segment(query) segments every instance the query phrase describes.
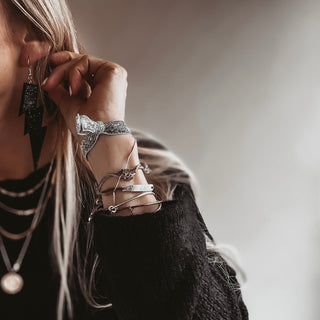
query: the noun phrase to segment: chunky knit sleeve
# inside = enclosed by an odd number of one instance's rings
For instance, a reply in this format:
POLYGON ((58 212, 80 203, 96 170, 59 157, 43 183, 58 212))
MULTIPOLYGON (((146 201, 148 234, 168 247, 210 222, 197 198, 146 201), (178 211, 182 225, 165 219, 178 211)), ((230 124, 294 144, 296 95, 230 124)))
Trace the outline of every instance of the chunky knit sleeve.
POLYGON ((147 213, 140 215, 123 217, 106 215, 104 211, 99 211, 94 217, 95 245, 101 260, 104 276, 104 285, 112 302, 114 311, 120 320, 210 320, 217 319, 240 320, 248 318, 246 308, 242 300, 240 292, 229 280, 234 276, 233 272, 218 255, 209 257, 206 249, 203 225, 203 220, 199 222, 199 212, 189 188, 179 186, 175 193, 176 200, 165 202, 161 211, 154 213, 147 213))

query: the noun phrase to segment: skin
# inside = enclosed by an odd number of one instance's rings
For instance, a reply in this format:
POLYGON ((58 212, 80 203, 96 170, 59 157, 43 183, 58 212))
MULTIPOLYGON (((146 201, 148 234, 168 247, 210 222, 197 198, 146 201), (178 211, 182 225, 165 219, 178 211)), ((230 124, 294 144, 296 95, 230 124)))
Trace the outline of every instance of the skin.
MULTIPOLYGON (((25 177, 33 171, 32 153, 28 135, 23 135, 24 125, 24 116, 18 117, 19 108, 23 83, 27 81, 28 67, 28 58, 31 65, 41 58, 49 55, 50 45, 40 39, 38 34, 27 24, 20 21, 9 24, 4 8, 0 5, 0 148, 1 152, 0 163, 0 180, 7 179, 20 179, 25 177)), ((86 115, 95 121, 99 120, 106 122, 113 120, 124 120, 127 86, 127 71, 118 64, 86 55, 81 55, 65 51, 52 54, 49 58, 49 62, 53 68, 53 71, 42 86, 43 90, 47 91, 50 97, 57 105, 68 127, 80 144, 82 138, 75 133, 75 117, 77 113, 86 115), (70 86, 69 90, 65 90, 62 85, 65 80, 69 81, 70 86), (94 74, 93 82, 90 74, 94 74)), ((97 143, 87 157, 97 181, 99 181, 105 174, 115 172, 123 168, 134 144, 134 138, 130 135, 109 136, 101 135, 97 143)), ((38 166, 42 166, 51 161, 55 151, 55 146, 58 129, 56 120, 45 119, 48 126, 47 133, 38 166)), ((147 181, 142 171, 140 169, 130 184, 146 184, 147 181)), ((149 195, 130 203, 134 205, 156 201, 153 195, 149 195)), ((137 148, 134 148, 128 167, 133 167, 139 163, 137 148)), ((117 192, 117 203, 124 201, 136 194, 117 192)), ((150 207, 142 207, 135 210, 135 215, 156 210, 157 205, 150 207)), ((113 203, 112 196, 105 196, 103 201, 105 208, 113 203)), ((117 179, 109 179, 104 186, 105 189, 113 187, 117 179)), ((117 215, 127 215, 131 214, 129 210, 125 210, 117 215)))

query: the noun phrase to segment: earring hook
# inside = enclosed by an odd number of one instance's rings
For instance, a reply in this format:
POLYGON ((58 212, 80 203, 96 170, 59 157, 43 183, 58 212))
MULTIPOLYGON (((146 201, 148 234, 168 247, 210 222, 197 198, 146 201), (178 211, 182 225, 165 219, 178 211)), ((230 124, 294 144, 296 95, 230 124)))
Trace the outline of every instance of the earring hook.
POLYGON ((28 65, 28 83, 31 84, 32 84, 33 80, 32 74, 32 70, 30 65, 30 61, 29 56, 27 61, 28 65))

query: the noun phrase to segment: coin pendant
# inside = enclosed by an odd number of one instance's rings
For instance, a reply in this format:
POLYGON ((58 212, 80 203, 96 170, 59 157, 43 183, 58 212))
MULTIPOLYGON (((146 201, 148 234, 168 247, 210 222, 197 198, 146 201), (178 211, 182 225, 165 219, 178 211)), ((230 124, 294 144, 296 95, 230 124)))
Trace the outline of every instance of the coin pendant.
POLYGON ((14 272, 10 272, 6 274, 1 278, 1 287, 4 292, 8 294, 15 294, 21 291, 24 283, 23 279, 18 273, 14 272))

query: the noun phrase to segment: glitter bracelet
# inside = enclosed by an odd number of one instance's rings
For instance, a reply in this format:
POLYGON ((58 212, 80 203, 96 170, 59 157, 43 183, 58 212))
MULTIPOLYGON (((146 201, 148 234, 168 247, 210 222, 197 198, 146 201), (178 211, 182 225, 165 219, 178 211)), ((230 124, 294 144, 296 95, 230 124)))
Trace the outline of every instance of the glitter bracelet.
POLYGON ((101 134, 108 135, 118 135, 131 134, 131 132, 124 121, 120 120, 115 120, 105 123, 101 121, 94 121, 85 115, 81 115, 77 114, 76 117, 76 131, 78 135, 84 136, 81 143, 81 147, 83 151, 84 155, 86 159, 88 154, 95 145, 98 139, 101 134))

